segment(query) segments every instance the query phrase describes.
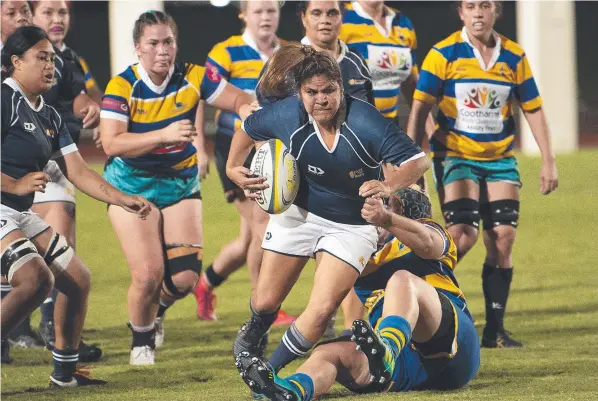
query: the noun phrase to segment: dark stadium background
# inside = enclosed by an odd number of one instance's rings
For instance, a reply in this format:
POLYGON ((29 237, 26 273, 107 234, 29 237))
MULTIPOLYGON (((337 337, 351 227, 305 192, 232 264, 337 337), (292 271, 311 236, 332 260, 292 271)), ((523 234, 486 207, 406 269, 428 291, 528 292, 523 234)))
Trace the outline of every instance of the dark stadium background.
MULTIPOLYGON (((208 2, 172 1, 165 3, 165 8, 175 19, 179 27, 179 58, 187 61, 203 64, 209 51, 213 45, 231 35, 240 33, 241 27, 237 9, 231 5, 221 8, 214 7, 208 2)), ((598 2, 586 1, 579 1, 575 3, 578 88, 579 104, 579 129, 584 138, 598 144, 598 54, 596 41, 598 40, 598 2)), ((73 3, 73 24, 66 42, 87 60, 100 88, 104 88, 110 78, 110 64, 108 16, 108 2, 77 1, 73 3)), ((387 4, 404 12, 412 21, 416 29, 418 40, 418 63, 422 60, 432 45, 460 27, 460 22, 454 8, 454 2, 405 1, 401 2, 388 1, 387 4)), ((287 40, 299 40, 302 36, 301 24, 296 14, 296 5, 292 2, 286 2, 282 9, 279 36, 287 40)), ((497 30, 508 37, 517 40, 515 2, 506 1, 503 16, 497 25, 497 30)), ((554 63, 566 63, 555 53, 554 63)), ((400 111, 403 116, 408 112, 404 104, 400 111)))

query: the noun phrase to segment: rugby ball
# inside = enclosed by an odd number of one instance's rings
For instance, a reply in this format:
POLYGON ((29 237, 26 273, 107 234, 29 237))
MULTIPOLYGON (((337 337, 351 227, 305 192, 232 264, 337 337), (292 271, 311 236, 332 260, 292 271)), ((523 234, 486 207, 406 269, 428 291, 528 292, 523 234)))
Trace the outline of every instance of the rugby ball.
POLYGON ((300 181, 298 166, 296 160, 290 153, 282 141, 278 139, 271 139, 260 146, 257 150, 251 162, 251 169, 256 176, 265 177, 269 187, 263 190, 253 191, 259 195, 256 200, 259 207, 270 214, 276 214, 281 213, 288 209, 295 199, 298 192, 300 181))

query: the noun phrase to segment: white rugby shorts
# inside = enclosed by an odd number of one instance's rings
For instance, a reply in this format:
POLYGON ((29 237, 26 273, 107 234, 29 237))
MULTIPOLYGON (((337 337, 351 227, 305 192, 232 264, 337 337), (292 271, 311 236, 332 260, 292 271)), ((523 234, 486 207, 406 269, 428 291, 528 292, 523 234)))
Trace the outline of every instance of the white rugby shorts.
POLYGON ((309 257, 314 258, 317 252, 326 252, 350 265, 361 274, 371 255, 377 250, 376 245, 378 236, 376 227, 369 225, 352 225, 333 222, 299 208, 293 204, 289 209, 280 214, 270 216, 262 244, 263 249, 282 254, 299 257, 309 257))
POLYGON ((55 161, 50 160, 43 170, 50 178, 52 181, 46 184, 45 193, 39 192, 35 192, 34 204, 52 202, 67 202, 75 204, 76 202, 74 185, 70 182, 62 172, 58 165, 55 161))
POLYGON ((38 235, 50 227, 47 223, 36 214, 30 211, 21 212, 4 205, 0 205, 0 239, 2 239, 11 232, 17 230, 22 231, 25 236, 30 239, 38 235))

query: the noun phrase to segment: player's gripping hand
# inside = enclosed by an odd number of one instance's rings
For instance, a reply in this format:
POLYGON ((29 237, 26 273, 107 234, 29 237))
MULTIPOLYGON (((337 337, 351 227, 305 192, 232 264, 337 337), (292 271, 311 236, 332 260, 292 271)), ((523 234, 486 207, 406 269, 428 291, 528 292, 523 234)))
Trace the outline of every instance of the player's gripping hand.
POLYGON ((253 103, 247 104, 242 105, 239 109, 239 115, 243 121, 244 121, 247 117, 260 108, 259 104, 256 100, 253 103))
POLYGON ((377 196, 382 198, 386 198, 390 197, 391 193, 391 189, 389 185, 384 182, 376 180, 371 180, 362 184, 359 190, 359 195, 365 198, 370 197, 377 196))
POLYGON ((89 128, 93 128, 98 126, 100 119, 100 107, 96 103, 92 103, 85 107, 80 110, 80 114, 82 117, 82 127, 86 129, 89 128))
POLYGON ((368 197, 365 202, 362 208, 361 214, 364 219, 369 223, 376 226, 386 228, 390 226, 392 220, 392 216, 385 206, 381 198, 379 197, 368 197))
POLYGON ((149 202, 146 198, 140 196, 132 195, 128 195, 123 193, 119 199, 117 205, 129 212, 137 214, 140 218, 145 219, 151 210, 151 206, 149 202))
POLYGON ((168 145, 175 145, 187 143, 192 142, 197 135, 196 130, 190 119, 185 119, 183 120, 175 121, 169 125, 161 131, 161 140, 163 144, 168 145))
POLYGON ((230 169, 226 168, 227 176, 238 186, 245 191, 247 198, 252 199, 257 199, 258 195, 257 193, 253 193, 252 191, 262 190, 268 188, 269 186, 266 182, 266 178, 255 175, 251 170, 243 166, 239 166, 230 169))
POLYGON ((14 194, 23 196, 29 194, 33 192, 45 192, 46 184, 51 181, 50 177, 43 171, 37 172, 32 172, 17 180, 15 180, 13 185, 8 192, 14 194))

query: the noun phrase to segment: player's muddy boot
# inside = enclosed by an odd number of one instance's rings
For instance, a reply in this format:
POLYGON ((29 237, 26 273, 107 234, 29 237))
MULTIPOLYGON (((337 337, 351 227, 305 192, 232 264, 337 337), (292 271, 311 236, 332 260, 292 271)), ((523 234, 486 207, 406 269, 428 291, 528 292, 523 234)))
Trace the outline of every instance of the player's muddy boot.
POLYGON ((385 342, 367 322, 363 320, 357 320, 353 323, 351 340, 357 345, 357 349, 363 352, 367 356, 370 371, 372 378, 372 382, 377 382, 386 390, 391 387, 395 366, 396 356, 391 347, 387 346, 385 342))
POLYGON ((235 363, 242 379, 256 395, 264 395, 268 399, 276 401, 302 401, 301 397, 285 379, 279 378, 268 364, 256 356, 252 356, 249 352, 241 352, 237 357, 235 363))

